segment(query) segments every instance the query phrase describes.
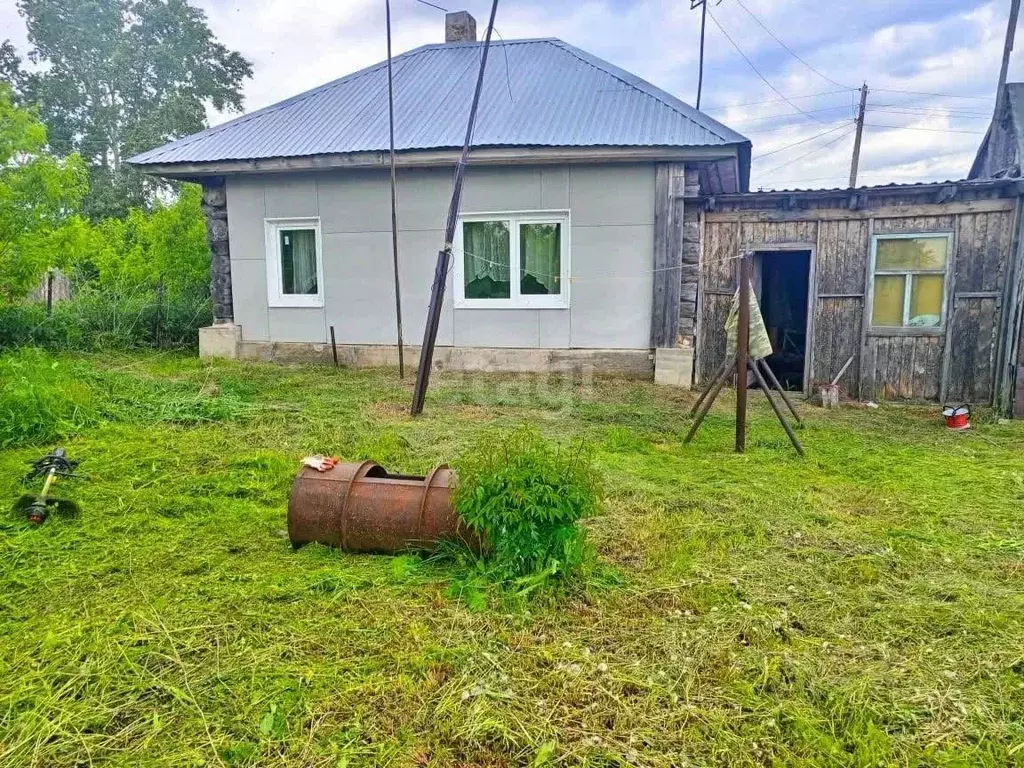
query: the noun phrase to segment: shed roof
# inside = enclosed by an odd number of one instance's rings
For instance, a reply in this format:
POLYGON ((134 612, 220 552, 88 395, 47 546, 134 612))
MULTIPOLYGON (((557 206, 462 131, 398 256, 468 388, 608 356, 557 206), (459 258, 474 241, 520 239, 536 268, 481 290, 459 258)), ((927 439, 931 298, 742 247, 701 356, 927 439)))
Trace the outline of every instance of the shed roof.
MULTIPOLYGON (((558 39, 533 39, 492 43, 473 140, 474 147, 705 147, 749 144, 749 140, 656 86, 558 39)), ((388 150, 387 63, 379 63, 268 107, 142 153, 128 161, 143 168, 147 166, 382 151, 388 150)), ((393 60, 395 99, 395 143, 399 151, 461 148, 483 43, 467 42, 427 45, 400 55, 393 60)))
POLYGON ((1021 173, 1020 163, 1024 156, 1024 82, 1011 82, 1005 84, 1004 100, 999 114, 995 114, 978 149, 969 174, 969 178, 978 178, 990 175, 995 175, 1019 177, 1021 173), (1003 152, 1008 148, 1012 148, 1012 153, 1008 155, 1003 152))

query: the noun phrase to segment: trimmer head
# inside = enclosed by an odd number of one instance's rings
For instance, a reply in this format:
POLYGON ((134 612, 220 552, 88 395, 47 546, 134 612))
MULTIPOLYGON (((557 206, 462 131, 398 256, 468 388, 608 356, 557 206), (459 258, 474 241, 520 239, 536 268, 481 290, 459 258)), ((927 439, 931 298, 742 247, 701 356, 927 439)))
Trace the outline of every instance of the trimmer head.
POLYGON ((70 500, 51 497, 43 499, 33 494, 24 494, 16 501, 13 508, 16 513, 24 516, 33 524, 42 524, 52 514, 68 518, 77 517, 80 512, 80 508, 76 502, 70 500))
POLYGON ((77 476, 73 473, 79 462, 68 459, 63 448, 58 447, 48 454, 32 462, 31 469, 23 479, 23 483, 29 483, 40 476, 45 478, 42 490, 37 494, 26 494, 20 497, 14 506, 14 510, 25 515, 30 523, 37 525, 43 524, 51 513, 69 517, 76 516, 79 512, 78 505, 69 500, 50 497, 51 489, 57 478, 72 478, 77 476))

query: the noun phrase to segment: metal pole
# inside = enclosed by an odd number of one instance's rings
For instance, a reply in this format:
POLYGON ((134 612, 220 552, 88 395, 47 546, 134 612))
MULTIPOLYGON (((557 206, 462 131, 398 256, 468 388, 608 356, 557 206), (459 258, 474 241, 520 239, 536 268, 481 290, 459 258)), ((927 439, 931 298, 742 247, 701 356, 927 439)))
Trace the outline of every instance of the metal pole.
POLYGON ((749 353, 750 293, 750 258, 748 253, 743 252, 740 263, 740 275, 737 344, 737 361, 736 366, 737 378, 735 451, 742 454, 745 450, 747 404, 747 377, 749 353))
POLYGON ((699 55, 699 62, 698 85, 696 103, 696 109, 700 111, 702 92, 704 65, 705 37, 706 29, 707 7, 707 0, 702 0, 701 5, 702 10, 699 55))
POLYGON ((390 0, 385 0, 386 12, 387 60, 389 111, 389 135, 392 236, 395 297, 399 367, 400 379, 404 379, 404 362, 403 331, 398 254, 398 234, 395 143, 394 134, 394 99, 392 61, 392 46, 390 0))
POLYGON ((860 103, 858 112, 857 123, 853 152, 849 185, 851 189, 856 187, 858 174, 866 107, 866 102, 868 94, 868 88, 865 82, 861 89, 860 103))
POLYGON ((487 28, 475 90, 469 114, 463 148, 455 169, 453 189, 446 226, 444 246, 438 255, 430 301, 411 408, 411 415, 417 415, 422 412, 426 391, 428 387, 433 354, 443 301, 448 269, 458 216, 466 165, 482 88, 483 80, 498 2, 493 0, 489 22, 487 28))

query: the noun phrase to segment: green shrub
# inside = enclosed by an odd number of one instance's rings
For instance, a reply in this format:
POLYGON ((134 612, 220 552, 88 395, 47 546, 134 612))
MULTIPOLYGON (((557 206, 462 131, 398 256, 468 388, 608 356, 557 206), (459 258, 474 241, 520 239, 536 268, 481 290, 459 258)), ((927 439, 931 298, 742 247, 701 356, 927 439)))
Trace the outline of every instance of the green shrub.
POLYGON ((487 542, 488 575, 500 581, 562 578, 578 570, 586 562, 588 550, 580 521, 596 513, 600 497, 600 481, 590 453, 582 443, 568 448, 551 445, 532 429, 522 428, 509 432, 489 433, 477 442, 456 465, 459 479, 454 495, 454 507, 463 520, 487 542))
POLYGON ((122 292, 86 286, 80 290, 73 300, 55 303, 52 315, 47 316, 44 304, 24 303, 0 306, 0 349, 31 345, 53 350, 72 350, 91 351, 115 349, 124 350, 147 348, 187 349, 197 347, 198 329, 212 322, 211 303, 205 287, 172 296, 161 297, 156 291, 148 289, 135 292, 122 292))

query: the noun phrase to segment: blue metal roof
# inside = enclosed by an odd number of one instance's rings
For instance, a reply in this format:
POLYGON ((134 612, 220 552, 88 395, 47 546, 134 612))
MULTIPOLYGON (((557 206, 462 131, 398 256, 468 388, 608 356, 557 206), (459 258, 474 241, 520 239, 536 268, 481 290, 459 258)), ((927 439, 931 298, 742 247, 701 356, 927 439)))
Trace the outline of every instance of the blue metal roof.
MULTIPOLYGON (((556 38, 492 42, 473 142, 474 147, 697 147, 748 143, 746 138, 655 86, 556 38)), ((141 166, 379 151, 388 150, 387 63, 380 63, 263 109, 137 155, 128 162, 141 166)), ((423 46, 394 58, 395 138, 397 151, 461 148, 483 43, 466 42, 423 46)))

